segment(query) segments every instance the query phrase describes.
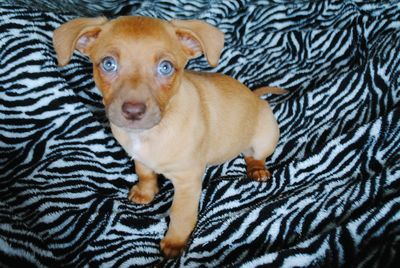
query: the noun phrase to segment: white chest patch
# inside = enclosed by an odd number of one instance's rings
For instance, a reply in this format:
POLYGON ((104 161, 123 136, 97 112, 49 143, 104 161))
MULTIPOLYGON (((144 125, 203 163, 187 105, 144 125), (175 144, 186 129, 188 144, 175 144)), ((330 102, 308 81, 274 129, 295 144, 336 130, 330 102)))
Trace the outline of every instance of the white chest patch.
POLYGON ((131 137, 131 146, 130 150, 132 154, 132 156, 134 159, 136 155, 136 158, 140 153, 141 147, 142 149, 142 144, 140 138, 132 136, 131 137))

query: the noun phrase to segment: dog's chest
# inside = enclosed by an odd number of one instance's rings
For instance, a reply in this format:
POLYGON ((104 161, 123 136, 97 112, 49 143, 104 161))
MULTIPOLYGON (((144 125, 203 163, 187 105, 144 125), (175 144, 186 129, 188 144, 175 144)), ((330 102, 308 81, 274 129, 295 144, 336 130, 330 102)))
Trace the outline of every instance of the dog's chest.
POLYGON ((172 143, 160 137, 157 139, 150 139, 147 137, 137 137, 132 137, 132 138, 128 154, 129 153, 133 159, 140 162, 157 173, 162 174, 166 176, 171 172, 179 168, 179 164, 175 160, 169 149, 164 145, 172 143))
POLYGON ((170 152, 165 147, 166 144, 171 144, 171 142, 166 139, 165 135, 143 135, 136 133, 129 133, 119 128, 114 125, 110 125, 114 136, 130 157, 140 162, 157 173, 167 173, 172 167, 175 163, 171 158, 170 152))
MULTIPOLYGON (((143 148, 141 140, 138 138, 131 138, 130 141, 130 143, 125 149, 128 153, 133 159, 138 159, 140 157, 142 161, 142 159, 144 156, 142 150, 143 152, 143 148)), ((125 147, 124 145, 123 147, 125 147)))

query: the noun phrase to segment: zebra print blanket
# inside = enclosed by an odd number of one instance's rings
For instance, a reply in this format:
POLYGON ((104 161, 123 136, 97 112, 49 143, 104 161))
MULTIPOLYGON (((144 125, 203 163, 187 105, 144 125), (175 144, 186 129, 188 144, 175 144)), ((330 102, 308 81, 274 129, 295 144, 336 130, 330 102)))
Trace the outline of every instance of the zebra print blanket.
POLYGON ((198 223, 182 256, 174 260, 164 260, 159 251, 159 242, 166 230, 168 222, 167 213, 172 201, 173 187, 168 180, 160 179, 160 192, 152 204, 145 206, 130 203, 127 198, 129 189, 137 180, 131 161, 111 135, 98 92, 91 77, 91 66, 86 58, 76 53, 68 66, 58 69, 51 40, 53 29, 74 15, 6 5, 0 6, 0 267, 8 267, 96 267, 159 266, 168 267, 288 267, 331 266, 388 267, 400 262, 400 5, 398 1, 278 1, 160 1, 113 1, 115 9, 98 11, 109 15, 136 14, 165 18, 198 18, 215 25, 226 33, 225 46, 219 66, 211 70, 203 57, 190 61, 188 68, 229 74, 252 88, 265 85, 281 86, 291 93, 281 96, 266 95, 281 126, 281 139, 276 151, 267 161, 273 173, 272 179, 266 183, 258 183, 246 178, 243 155, 221 165, 209 167, 204 176, 198 223))

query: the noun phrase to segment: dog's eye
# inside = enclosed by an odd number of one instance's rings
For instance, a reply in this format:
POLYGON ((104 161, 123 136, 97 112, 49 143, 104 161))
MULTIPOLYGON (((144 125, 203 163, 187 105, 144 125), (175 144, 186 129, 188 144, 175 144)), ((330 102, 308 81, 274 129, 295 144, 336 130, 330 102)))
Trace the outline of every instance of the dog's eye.
POLYGON ((159 62, 158 68, 157 70, 160 75, 165 76, 169 76, 174 72, 174 68, 171 62, 167 60, 166 60, 159 62))
POLYGON ((101 65, 102 69, 106 72, 113 72, 117 71, 118 66, 115 59, 113 57, 107 56, 102 60, 101 65))

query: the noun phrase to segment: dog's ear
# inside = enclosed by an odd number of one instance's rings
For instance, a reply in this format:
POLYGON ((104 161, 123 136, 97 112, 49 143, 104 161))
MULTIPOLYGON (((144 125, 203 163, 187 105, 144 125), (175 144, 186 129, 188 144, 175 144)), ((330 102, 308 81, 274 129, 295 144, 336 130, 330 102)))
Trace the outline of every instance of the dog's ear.
POLYGON ((101 26, 108 21, 105 17, 99 17, 97 18, 81 18, 72 20, 62 25, 55 30, 53 34, 53 43, 57 56, 59 66, 64 66, 69 62, 74 50, 76 49, 85 54, 93 43, 97 37, 101 30, 101 26))
POLYGON ((183 46, 185 52, 189 58, 193 58, 197 57, 203 53, 211 66, 215 67, 218 63, 220 55, 224 45, 224 34, 217 28, 205 22, 197 20, 174 20, 170 22, 175 28, 176 35, 183 46))

